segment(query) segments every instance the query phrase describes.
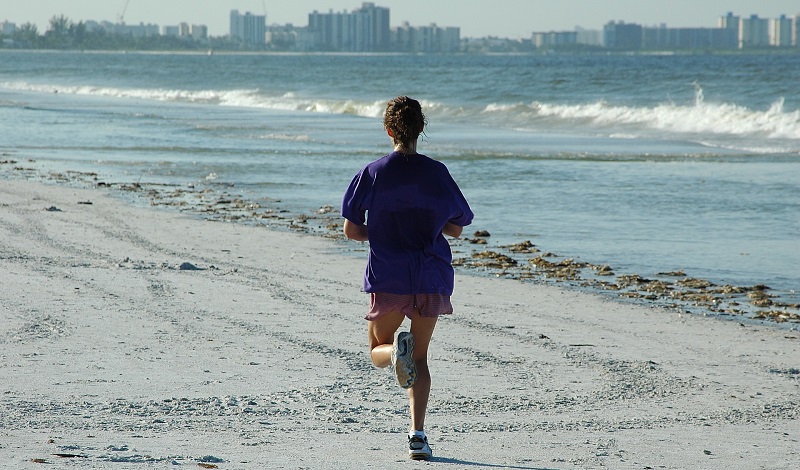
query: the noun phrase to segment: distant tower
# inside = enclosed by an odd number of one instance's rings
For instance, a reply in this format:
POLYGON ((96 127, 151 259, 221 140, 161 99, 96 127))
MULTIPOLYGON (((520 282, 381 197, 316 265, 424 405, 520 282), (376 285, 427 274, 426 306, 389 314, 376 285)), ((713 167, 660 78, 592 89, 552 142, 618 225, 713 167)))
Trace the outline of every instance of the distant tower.
POLYGON ((787 18, 785 14, 777 18, 769 20, 768 31, 769 29, 769 42, 771 46, 780 47, 789 47, 792 45, 793 29, 793 18, 787 18))
POLYGON ((635 24, 627 24, 622 21, 616 22, 611 21, 604 26, 604 43, 607 48, 625 50, 638 50, 642 48, 643 42, 643 29, 641 25, 635 24))
POLYGON ((769 21, 765 18, 760 18, 756 15, 752 15, 748 18, 741 18, 739 24, 739 48, 760 47, 764 47, 769 46, 769 21))
POLYGON ((792 45, 796 47, 800 47, 800 13, 794 16, 792 23, 792 45))
POLYGON ((356 50, 365 51, 385 51, 389 49, 391 37, 390 20, 390 9, 383 7, 379 7, 370 2, 364 2, 361 8, 352 12, 354 27, 354 42, 356 50))
POLYGON ((734 29, 738 31, 739 27, 740 17, 735 15, 734 16, 732 12, 728 12, 726 16, 719 17, 718 27, 726 29, 734 29))
POLYGON ((309 14, 308 27, 317 37, 318 45, 321 50, 354 52, 386 51, 391 49, 390 10, 370 2, 364 2, 362 7, 351 12, 336 12, 322 13, 315 11, 309 14))
POLYGON ((725 35, 723 42, 726 48, 738 48, 741 42, 740 33, 740 22, 741 18, 737 15, 735 15, 731 12, 728 12, 726 16, 719 17, 718 27, 724 30, 723 34, 725 35))
POLYGON ((248 47, 259 48, 266 46, 266 15, 255 15, 249 12, 241 15, 238 10, 232 10, 230 14, 230 36, 232 40, 239 41, 248 47))

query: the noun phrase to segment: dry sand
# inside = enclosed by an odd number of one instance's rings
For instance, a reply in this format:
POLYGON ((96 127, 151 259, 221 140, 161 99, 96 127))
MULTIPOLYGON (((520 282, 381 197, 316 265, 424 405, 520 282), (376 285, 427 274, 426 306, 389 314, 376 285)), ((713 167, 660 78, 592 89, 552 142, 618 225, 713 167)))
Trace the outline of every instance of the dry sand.
POLYGON ((0 181, 0 466, 6 468, 222 468, 425 468, 464 469, 676 468, 797 469, 800 462, 800 332, 776 326, 751 325, 614 302, 592 295, 511 280, 458 275, 454 300, 457 314, 441 319, 430 350, 433 385, 427 428, 436 459, 430 463, 406 461, 405 436, 408 425, 406 397, 386 371, 375 369, 368 360, 364 316, 367 298, 359 291, 365 256, 342 255, 341 242, 243 225, 198 220, 171 212, 133 207, 98 190, 85 190, 21 181, 0 181))

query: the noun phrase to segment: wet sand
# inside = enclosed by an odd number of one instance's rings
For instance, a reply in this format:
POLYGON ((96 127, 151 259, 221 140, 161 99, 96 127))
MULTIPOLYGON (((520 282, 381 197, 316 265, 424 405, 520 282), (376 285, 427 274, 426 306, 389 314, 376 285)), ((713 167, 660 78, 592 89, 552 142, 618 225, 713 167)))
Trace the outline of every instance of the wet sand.
MULTIPOLYGON (((11 468, 41 468, 45 464, 83 468, 201 467, 210 468, 402 468, 424 464, 406 461, 404 434, 408 426, 406 396, 386 372, 369 363, 364 320, 367 297, 359 292, 365 246, 353 242, 351 255, 343 252, 340 240, 240 223, 223 216, 214 221, 124 203, 106 187, 90 190, 18 180, 0 182, 0 351, 0 462, 11 468)), ((800 333, 784 328, 684 314, 680 310, 614 302, 594 294, 512 279, 457 274, 454 315, 441 319, 430 351, 433 388, 427 423, 435 458, 431 466, 445 468, 796 468, 800 451, 800 333)), ((301 227, 310 220, 293 216, 288 224, 301 227)), ((469 253, 472 245, 464 239, 455 251, 469 253)), ((244 202, 243 213, 258 211, 244 202)))

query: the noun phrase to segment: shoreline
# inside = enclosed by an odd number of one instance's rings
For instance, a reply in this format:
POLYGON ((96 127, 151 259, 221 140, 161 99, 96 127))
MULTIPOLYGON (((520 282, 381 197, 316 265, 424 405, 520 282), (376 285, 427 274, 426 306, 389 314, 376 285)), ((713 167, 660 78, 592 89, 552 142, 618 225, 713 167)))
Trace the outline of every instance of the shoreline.
POLYGON ((109 49, 93 49, 71 48, 61 49, 0 47, 0 52, 41 53, 124 54, 184 55, 257 56, 283 55, 298 56, 423 56, 525 56, 537 57, 558 56, 653 56, 757 56, 796 55, 800 54, 796 47, 731 49, 657 49, 635 50, 595 49, 590 46, 586 48, 568 49, 551 49, 531 51, 503 51, 499 52, 487 51, 428 52, 393 51, 375 52, 317 51, 258 50, 215 49, 211 45, 189 49, 139 49, 131 48, 109 49))
MULTIPOLYGON (((213 221, 126 203, 109 190, 13 179, 0 184, 0 268, 3 272, 0 370, 4 378, 0 400, 0 460, 20 469, 63 463, 78 468, 139 468, 142 464, 218 468, 326 468, 404 467, 416 464, 406 460, 404 435, 408 423, 406 398, 387 373, 370 365, 363 317, 367 300, 359 291, 364 258, 343 254, 336 243, 323 237, 213 221)), ((431 346, 433 385, 428 421, 434 460, 427 465, 444 468, 792 468, 800 457, 799 334, 765 325, 748 325, 617 302, 562 287, 456 273, 455 315, 442 318, 431 346)))
MULTIPOLYGON (((453 251, 453 264, 457 271, 483 276, 503 277, 520 281, 563 286, 575 290, 604 295, 619 302, 632 303, 668 309, 685 314, 711 316, 721 320, 778 325, 790 330, 800 330, 800 304, 797 292, 777 292, 763 282, 747 286, 716 283, 712 280, 695 277, 683 271, 663 271, 654 276, 644 277, 638 273, 620 272, 607 262, 591 263, 574 256, 555 254, 526 240, 508 245, 492 244, 490 231, 470 226, 459 240, 450 240, 453 251)), ((62 173, 49 172, 45 174, 38 170, 21 166, 6 153, 0 157, 0 170, 12 168, 7 174, 12 178, 50 181, 61 184, 108 189, 129 200, 159 208, 190 214, 204 219, 261 226, 268 229, 310 234, 345 242, 337 207, 328 205, 302 213, 289 212, 280 208, 277 200, 274 207, 254 201, 245 200, 233 193, 233 186, 208 184, 172 185, 130 183, 107 183, 99 180, 96 173, 73 171, 62 173)), ((342 250, 358 250, 350 244, 342 250)))

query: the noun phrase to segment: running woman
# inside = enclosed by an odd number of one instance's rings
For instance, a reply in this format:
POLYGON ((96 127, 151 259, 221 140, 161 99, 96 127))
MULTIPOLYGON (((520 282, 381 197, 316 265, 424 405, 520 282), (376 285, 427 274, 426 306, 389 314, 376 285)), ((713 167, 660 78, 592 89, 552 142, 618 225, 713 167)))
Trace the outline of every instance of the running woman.
POLYGON ((431 384, 431 379, 427 359, 429 345, 439 315, 453 313, 450 298, 453 292, 454 276, 450 246, 444 235, 456 238, 460 236, 463 228, 472 222, 473 214, 466 200, 444 164, 417 152, 417 142, 427 123, 419 101, 402 95, 390 101, 384 113, 384 126, 394 145, 394 151, 362 168, 354 177, 343 198, 344 234, 350 239, 369 242, 369 254, 364 279, 364 291, 370 294, 370 308, 367 315, 369 344, 372 362, 381 369, 392 365, 401 387, 408 389, 411 423, 408 440, 410 459, 429 460, 433 456, 424 431, 424 424, 431 384), (410 331, 395 335, 406 317, 410 319, 410 331))

